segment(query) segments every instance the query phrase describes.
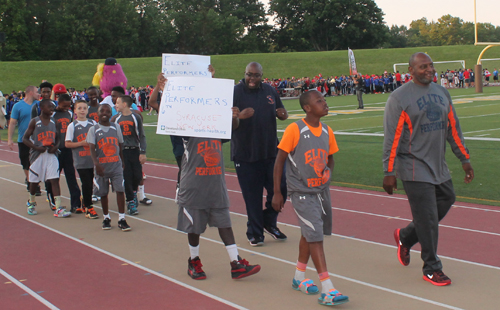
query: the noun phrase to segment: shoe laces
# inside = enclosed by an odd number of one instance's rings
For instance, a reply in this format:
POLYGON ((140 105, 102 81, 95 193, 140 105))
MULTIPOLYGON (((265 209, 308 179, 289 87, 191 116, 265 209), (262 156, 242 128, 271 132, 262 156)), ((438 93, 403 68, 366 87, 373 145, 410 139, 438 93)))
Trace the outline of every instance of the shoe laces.
POLYGON ((88 207, 87 212, 92 215, 96 215, 97 214, 95 210, 93 209, 95 208, 89 208, 88 207))
POLYGON ((237 263, 245 266, 249 266, 249 262, 245 259, 239 259, 241 260, 237 261, 237 263))
POLYGON ((203 266, 201 262, 201 260, 197 259, 199 260, 192 260, 191 262, 196 272, 196 273, 200 273, 204 271, 202 269, 201 267, 203 266))
POLYGON ((440 270, 441 271, 436 271, 435 273, 440 279, 444 280, 448 280, 449 278, 440 270))

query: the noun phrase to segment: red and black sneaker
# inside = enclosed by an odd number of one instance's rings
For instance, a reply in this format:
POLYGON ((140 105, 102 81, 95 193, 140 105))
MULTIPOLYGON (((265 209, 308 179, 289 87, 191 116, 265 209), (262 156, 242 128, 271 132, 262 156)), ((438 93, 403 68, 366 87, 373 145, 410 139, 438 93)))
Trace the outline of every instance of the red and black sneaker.
POLYGON ((187 272, 190 277, 195 280, 199 280, 206 279, 206 275, 204 271, 203 271, 201 267, 203 266, 199 257, 198 256, 193 259, 189 258, 188 261, 188 270, 187 272))
POLYGON ((437 286, 443 286, 450 285, 451 283, 451 279, 444 274, 441 270, 440 270, 430 273, 426 273, 423 275, 423 279, 437 286))
POLYGON ((257 273, 260 271, 261 267, 260 265, 249 265, 249 262, 239 256, 238 257, 238 261, 234 261, 230 263, 231 265, 231 273, 232 279, 240 279, 257 273))
POLYGON ((394 232, 394 238, 397 244, 397 253, 399 262, 404 266, 408 266, 410 262, 410 248, 407 247, 403 245, 400 239, 400 229, 396 229, 394 232))

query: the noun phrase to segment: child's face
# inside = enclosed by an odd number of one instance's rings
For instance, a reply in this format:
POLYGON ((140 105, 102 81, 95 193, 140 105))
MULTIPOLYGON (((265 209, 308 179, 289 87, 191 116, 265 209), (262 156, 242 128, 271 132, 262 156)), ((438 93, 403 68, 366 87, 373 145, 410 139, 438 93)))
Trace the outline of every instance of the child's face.
POLYGON ((40 107, 40 109, 42 114, 48 117, 52 116, 53 113, 55 108, 54 104, 45 104, 40 107))
POLYGON ((75 112, 78 118, 81 119, 86 118, 86 117, 88 113, 88 107, 87 103, 82 102, 78 102, 80 103, 77 103, 75 108, 75 112))
POLYGON ((98 97, 97 90, 95 89, 91 89, 87 91, 87 94, 91 103, 94 102, 96 102, 98 97))
POLYGON ((108 123, 112 115, 111 106, 107 104, 101 104, 98 110, 98 115, 100 124, 101 123, 108 123))
POLYGON ((303 107, 306 109, 307 114, 311 114, 315 116, 320 117, 328 115, 328 110, 329 110, 328 106, 324 97, 321 93, 317 92, 313 92, 308 101, 308 104, 303 107))
POLYGON ((115 108, 117 111, 118 112, 124 112, 124 110, 125 110, 127 106, 125 102, 123 102, 121 98, 117 98, 115 106, 115 108))
POLYGON ((45 87, 40 90, 42 99, 50 99, 52 90, 48 87, 45 87))
POLYGON ((59 101, 58 104, 58 111, 60 111, 64 112, 68 111, 71 105, 71 101, 59 101))

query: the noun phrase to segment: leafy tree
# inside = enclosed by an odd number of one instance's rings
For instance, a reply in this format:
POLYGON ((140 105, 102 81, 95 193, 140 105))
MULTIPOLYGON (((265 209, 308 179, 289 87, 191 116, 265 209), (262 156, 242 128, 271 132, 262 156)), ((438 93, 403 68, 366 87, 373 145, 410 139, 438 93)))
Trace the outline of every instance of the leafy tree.
POLYGON ((353 48, 371 48, 380 46, 387 40, 388 34, 387 28, 383 23, 383 13, 373 0, 272 0, 269 12, 276 15, 277 28, 273 36, 278 49, 283 51, 292 50, 327 50, 353 48))

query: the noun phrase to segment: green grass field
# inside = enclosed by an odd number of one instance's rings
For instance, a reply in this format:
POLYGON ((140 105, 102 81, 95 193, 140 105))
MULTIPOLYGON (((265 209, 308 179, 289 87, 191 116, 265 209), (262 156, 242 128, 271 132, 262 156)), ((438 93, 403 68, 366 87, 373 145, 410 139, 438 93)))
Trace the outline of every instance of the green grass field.
MULTIPOLYGON (((347 51, 328 51, 324 52, 279 53, 257 54, 222 55, 211 56, 212 62, 216 70, 216 77, 238 80, 243 77, 245 66, 252 61, 260 62, 263 66, 265 77, 274 78, 314 76, 320 73, 324 76, 349 74, 347 51)), ((0 62, 0 90, 5 93, 14 90, 22 90, 29 85, 39 85, 44 78, 54 84, 58 82, 77 89, 89 88, 93 76, 99 63, 104 62, 104 58, 95 60, 51 61, 0 62)), ((465 60, 467 68, 473 68, 483 47, 479 46, 465 45, 461 46, 426 47, 394 49, 376 49, 354 50, 358 69, 362 73, 374 74, 381 73, 385 70, 392 71, 393 63, 404 63, 408 61, 410 55, 418 51, 426 52, 436 61, 459 60, 465 60)), ((151 85, 155 83, 157 74, 161 71, 161 56, 152 58, 140 58, 118 59, 128 79, 128 86, 140 86, 151 85)), ((499 48, 492 48, 485 53, 483 58, 500 58, 499 48)), ((500 69, 500 62, 490 63, 491 69, 495 66, 500 69)), ((458 68, 457 64, 453 64, 448 67, 452 69, 458 68)), ((444 69, 438 66, 438 71, 444 69)), ((401 70, 406 72, 406 67, 401 70)))

